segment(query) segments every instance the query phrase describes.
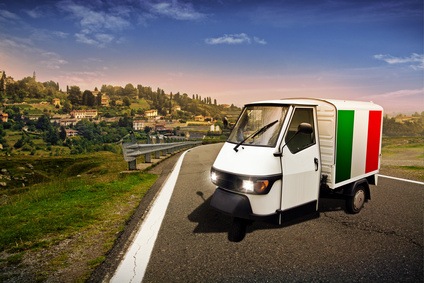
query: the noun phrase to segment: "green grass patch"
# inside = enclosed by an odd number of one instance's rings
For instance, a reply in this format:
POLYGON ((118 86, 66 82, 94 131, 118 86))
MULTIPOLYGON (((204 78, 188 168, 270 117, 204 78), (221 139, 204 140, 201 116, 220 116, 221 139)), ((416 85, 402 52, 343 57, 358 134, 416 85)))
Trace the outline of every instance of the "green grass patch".
POLYGON ((148 102, 144 99, 140 99, 136 102, 132 102, 130 106, 130 109, 139 110, 137 109, 142 109, 146 110, 150 109, 150 106, 148 102))
MULTIPOLYGON (((156 180, 157 176, 145 173, 119 174, 119 172, 125 170, 127 165, 123 160, 121 155, 114 154, 107 152, 71 157, 52 157, 38 158, 27 156, 1 157, 0 163, 7 164, 7 173, 11 180, 18 179, 26 175, 27 185, 23 187, 18 185, 13 187, 9 184, 0 190, 0 246, 0 250, 7 250, 20 251, 35 248, 43 248, 81 229, 107 221, 114 217, 113 213, 120 205, 124 206, 128 205, 130 199, 135 201, 135 205, 156 180), (29 178, 37 179, 31 184, 29 178)), ((118 217, 130 217, 122 215, 118 217)))
POLYGON ((146 174, 135 174, 123 177, 111 182, 101 183, 85 178, 68 178, 65 182, 57 180, 44 184, 39 184, 22 193, 10 196, 8 202, 0 207, 0 226, 3 230, 0 234, 0 250, 9 249, 20 250, 42 246, 46 244, 43 238, 62 237, 77 230, 88 226, 107 217, 116 202, 129 197, 133 194, 143 195, 156 179, 156 175, 146 174))
POLYGON ((424 173, 424 168, 419 166, 399 166, 400 168, 408 170, 421 171, 423 171, 424 173))
POLYGON ((424 137, 383 137, 382 142, 382 147, 383 149, 387 149, 394 148, 399 150, 407 148, 421 148, 421 150, 424 146, 424 137))

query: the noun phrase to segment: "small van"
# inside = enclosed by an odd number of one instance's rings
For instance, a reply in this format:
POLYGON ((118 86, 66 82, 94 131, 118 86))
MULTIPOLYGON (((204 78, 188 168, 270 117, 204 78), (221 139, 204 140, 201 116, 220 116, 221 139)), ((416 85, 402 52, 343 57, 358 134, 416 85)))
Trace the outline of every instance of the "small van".
POLYGON ((293 99, 272 100, 250 103, 245 105, 227 140, 221 149, 211 169, 211 182, 217 186, 210 203, 212 207, 233 217, 233 223, 229 231, 229 240, 240 241, 245 237, 247 223, 256 220, 272 221, 281 225, 286 214, 295 209, 318 211, 319 194, 328 193, 343 196, 346 200, 346 211, 355 214, 361 210, 365 202, 371 198, 370 184, 377 185, 377 175, 380 167, 383 107, 370 102, 351 101, 328 99, 297 98, 293 99))

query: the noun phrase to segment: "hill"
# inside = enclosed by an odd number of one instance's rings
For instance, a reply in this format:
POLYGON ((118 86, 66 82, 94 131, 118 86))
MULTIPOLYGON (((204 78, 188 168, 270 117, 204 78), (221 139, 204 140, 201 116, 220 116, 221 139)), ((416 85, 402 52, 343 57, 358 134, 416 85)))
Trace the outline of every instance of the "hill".
POLYGON ((0 149, 9 154, 13 153, 37 155, 56 155, 77 154, 102 150, 116 152, 120 150, 116 145, 134 131, 138 140, 147 142, 148 135, 167 134, 195 138, 202 138, 208 135, 216 139, 225 139, 225 135, 221 136, 223 127, 222 120, 225 116, 233 123, 240 112, 240 108, 231 105, 219 105, 216 100, 209 97, 203 98, 197 94, 190 96, 185 93, 167 93, 158 87, 154 92, 151 87, 128 84, 123 87, 119 86, 104 85, 99 89, 81 91, 78 86, 67 86, 65 92, 60 89, 58 84, 51 81, 42 83, 36 81, 35 76, 16 81, 8 77, 0 90, 0 149))

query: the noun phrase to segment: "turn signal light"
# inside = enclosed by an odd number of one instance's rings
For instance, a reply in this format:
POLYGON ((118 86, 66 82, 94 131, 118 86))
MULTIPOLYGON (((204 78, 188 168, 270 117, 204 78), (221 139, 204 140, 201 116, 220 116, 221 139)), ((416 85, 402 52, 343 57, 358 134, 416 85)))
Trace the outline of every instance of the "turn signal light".
POLYGON ((261 194, 265 192, 269 184, 269 181, 267 180, 258 180, 257 182, 256 180, 254 187, 254 191, 259 194, 261 194))

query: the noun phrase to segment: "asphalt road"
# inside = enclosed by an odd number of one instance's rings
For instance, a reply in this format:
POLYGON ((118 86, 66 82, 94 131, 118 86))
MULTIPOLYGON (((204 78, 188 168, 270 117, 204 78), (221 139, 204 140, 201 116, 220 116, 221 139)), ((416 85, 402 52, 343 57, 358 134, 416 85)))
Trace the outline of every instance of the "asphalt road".
POLYGON ((416 184, 383 178, 379 178, 379 185, 371 188, 372 198, 358 215, 349 215, 344 210, 344 201, 335 199, 320 199, 319 217, 308 217, 280 226, 256 222, 249 228, 245 239, 238 243, 227 241, 227 231, 231 222, 230 218, 210 208, 209 203, 215 187, 209 180, 210 168, 220 148, 220 145, 207 145, 194 148, 185 155, 178 179, 159 232, 144 278, 143 282, 378 282, 423 282, 423 245, 424 185, 416 184))

